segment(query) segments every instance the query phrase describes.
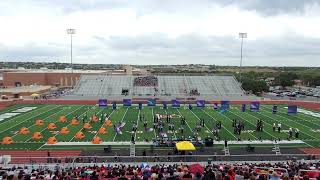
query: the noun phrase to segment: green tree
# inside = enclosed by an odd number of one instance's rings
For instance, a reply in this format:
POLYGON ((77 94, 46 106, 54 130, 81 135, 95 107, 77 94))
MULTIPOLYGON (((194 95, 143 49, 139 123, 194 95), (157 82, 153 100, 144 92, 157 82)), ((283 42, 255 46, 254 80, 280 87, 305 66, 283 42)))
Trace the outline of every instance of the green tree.
POLYGON ((303 82, 304 85, 311 86, 320 86, 320 75, 318 74, 311 74, 307 73, 309 74, 304 74, 300 76, 300 78, 303 82))
POLYGON ((265 81, 259 80, 253 80, 247 79, 245 80, 244 80, 242 84, 242 88, 247 91, 251 91, 254 94, 258 95, 260 93, 265 92, 269 90, 269 88, 265 81))
POLYGON ((294 85, 294 80, 298 78, 298 77, 296 73, 288 72, 283 72, 279 74, 279 75, 275 77, 275 85, 279 85, 283 87, 292 86, 294 85))

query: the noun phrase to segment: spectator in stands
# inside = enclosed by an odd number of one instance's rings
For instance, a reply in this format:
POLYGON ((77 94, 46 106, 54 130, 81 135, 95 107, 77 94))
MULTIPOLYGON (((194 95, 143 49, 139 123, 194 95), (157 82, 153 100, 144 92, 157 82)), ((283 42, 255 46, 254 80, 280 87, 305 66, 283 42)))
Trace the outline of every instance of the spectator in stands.
POLYGON ((144 77, 136 77, 134 80, 134 86, 158 86, 158 78, 154 76, 146 76, 144 77))
POLYGON ((196 173, 193 178, 192 180, 202 180, 202 176, 200 172, 196 172, 196 173))
POLYGON ((117 179, 120 180, 129 180, 126 176, 126 174, 124 170, 122 171, 121 172, 121 176, 117 179))
POLYGON ((197 89, 191 89, 189 93, 189 95, 193 96, 200 95, 200 94, 197 89))
POLYGON ((195 173, 191 173, 187 165, 178 164, 168 165, 159 165, 143 167, 127 165, 99 166, 88 166, 69 168, 63 168, 59 166, 54 171, 38 169, 31 170, 19 168, 4 169, 0 170, 0 178, 5 179, 48 179, 46 180, 61 179, 69 180, 73 179, 92 180, 106 178, 128 179, 137 180, 147 179, 156 180, 166 180, 188 178, 196 180, 240 180, 244 179, 257 180, 255 179, 264 180, 279 180, 300 179, 307 180, 312 178, 319 179, 320 162, 316 163, 287 162, 273 164, 265 163, 257 164, 253 163, 251 164, 247 163, 239 165, 239 164, 232 165, 224 164, 212 164, 205 166, 203 172, 199 171, 195 173), (278 168, 270 176, 262 172, 259 174, 260 170, 256 167, 262 167, 266 169, 278 168), (304 169, 299 176, 298 174, 300 169, 304 169))
POLYGON ((183 178, 187 178, 191 179, 192 178, 192 174, 191 176, 190 171, 189 173, 188 171, 184 173, 183 178))
POLYGON ((275 171, 274 170, 271 176, 270 180, 280 180, 280 175, 277 175, 279 174, 275 171))

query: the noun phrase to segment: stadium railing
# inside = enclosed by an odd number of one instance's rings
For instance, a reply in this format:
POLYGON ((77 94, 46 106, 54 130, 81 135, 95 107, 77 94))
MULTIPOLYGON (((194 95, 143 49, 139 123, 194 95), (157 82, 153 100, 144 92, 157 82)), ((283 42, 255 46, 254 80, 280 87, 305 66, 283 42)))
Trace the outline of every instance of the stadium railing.
POLYGON ((12 156, 7 160, 3 158, 1 164, 48 164, 65 163, 69 164, 90 163, 139 163, 146 162, 150 163, 155 162, 159 162, 163 163, 168 162, 187 162, 185 163, 200 162, 206 163, 211 162, 237 162, 260 161, 258 162, 267 161, 276 161, 280 162, 290 160, 294 161, 305 160, 319 160, 319 156, 315 155, 299 154, 282 154, 278 155, 272 154, 245 154, 243 155, 231 155, 227 156, 223 155, 163 155, 141 156, 73 156, 69 156, 61 157, 63 156, 55 157, 51 156, 41 157, 27 157, 29 156, 21 157, 16 157, 12 156))

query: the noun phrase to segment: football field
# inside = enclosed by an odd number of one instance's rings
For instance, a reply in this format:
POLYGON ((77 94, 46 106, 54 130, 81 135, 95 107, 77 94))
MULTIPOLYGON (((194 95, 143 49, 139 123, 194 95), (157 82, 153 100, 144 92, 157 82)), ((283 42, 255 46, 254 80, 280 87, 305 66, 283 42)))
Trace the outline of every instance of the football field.
POLYGON ((207 137, 213 137, 215 141, 220 140, 237 141, 238 139, 255 141, 280 139, 285 141, 289 136, 289 128, 295 129, 299 129, 299 135, 298 140, 293 136, 290 141, 300 140, 304 143, 293 143, 282 146, 303 147, 320 147, 320 113, 305 109, 299 107, 297 115, 288 115, 287 110, 285 105, 279 105, 277 114, 272 114, 272 105, 261 105, 259 112, 241 111, 241 105, 231 105, 229 110, 222 112, 219 110, 214 110, 212 106, 208 106, 204 108, 198 108, 194 107, 190 109, 186 107, 175 108, 169 107, 164 110, 162 106, 150 107, 145 106, 140 111, 137 106, 125 107, 119 105, 115 111, 110 106, 106 108, 101 108, 95 105, 14 105, 0 111, 0 140, 9 136, 12 140, 12 144, 1 144, 0 149, 7 150, 21 150, 28 149, 32 150, 59 149, 95 148, 103 145, 91 144, 91 142, 94 137, 100 137, 103 143, 118 142, 130 142, 133 135, 137 142, 151 142, 161 135, 154 127, 153 117, 157 114, 162 116, 171 115, 172 118, 170 123, 165 123, 163 127, 163 134, 170 139, 174 139, 191 138, 197 136, 202 140, 207 137), (102 113, 108 115, 113 125, 111 126, 106 126, 104 119, 96 122, 91 121, 90 118, 95 114, 99 119, 102 113), (244 123, 245 126, 240 135, 234 134, 233 119, 244 123), (221 122, 222 126, 217 137, 212 132, 217 122, 221 122), (256 124, 259 119, 263 121, 263 132, 256 132, 256 124), (273 123, 278 124, 282 124, 282 129, 280 133, 273 131, 273 123), (57 138, 57 144, 50 145, 46 143, 51 136, 57 138), (121 133, 116 133, 113 126, 122 123, 121 133), (85 135, 82 139, 78 139, 74 136, 77 132, 81 132, 85 135), (76 125, 70 123, 72 119, 77 116, 80 124, 76 125), (35 132, 38 132, 43 136, 39 139, 31 138, 35 132), (66 134, 61 134, 60 131, 64 126, 70 131, 66 134), (20 132, 21 128, 27 128, 30 133, 23 134, 20 132), (99 134, 98 130, 103 127, 107 130, 105 134, 99 134), (205 126, 201 126, 197 132, 196 127, 199 125, 202 118, 205 126), (59 121, 60 116, 65 116, 68 121, 64 122, 59 121), (57 128, 51 129, 48 128, 49 123, 54 123, 57 128), (84 129, 84 123, 89 123, 92 127, 89 129, 84 129), (36 125, 36 120, 43 120, 44 124, 40 125, 36 125), (185 117, 186 121, 184 125, 181 124, 181 117, 185 117), (173 124, 174 130, 169 130, 169 124, 173 124), (137 131, 132 131, 133 125, 137 125, 137 131), (140 120, 139 116, 144 116, 144 120, 140 120), (84 121, 82 117, 87 117, 84 121), (180 131, 183 127, 183 133, 180 131))

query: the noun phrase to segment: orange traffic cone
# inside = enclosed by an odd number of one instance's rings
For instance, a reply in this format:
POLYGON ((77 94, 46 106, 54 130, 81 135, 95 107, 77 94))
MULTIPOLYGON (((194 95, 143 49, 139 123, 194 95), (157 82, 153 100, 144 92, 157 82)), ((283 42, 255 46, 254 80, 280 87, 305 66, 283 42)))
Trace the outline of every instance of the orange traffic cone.
POLYGON ((56 137, 50 137, 47 142, 47 144, 56 144, 57 142, 57 141, 56 137))
POLYGON ((32 139, 37 140, 44 138, 43 137, 41 133, 39 132, 35 132, 32 137, 32 139))
POLYGON ((83 127, 85 129, 91 129, 92 127, 89 123, 85 123, 83 127))
POLYGON ((67 127, 63 127, 62 129, 61 127, 60 134, 68 134, 70 132, 68 128, 67 127))
POLYGON ((84 133, 80 131, 81 132, 77 132, 75 136, 76 139, 83 139, 85 137, 84 133))
POLYGON ((6 145, 14 143, 13 142, 12 138, 10 137, 4 137, 1 144, 6 145))
POLYGON ((20 130, 20 134, 26 134, 30 133, 29 129, 25 127, 22 127, 20 130))
POLYGON ((76 119, 72 119, 71 122, 72 125, 79 125, 79 121, 76 119))
POLYGON ((49 123, 48 125, 48 129, 51 130, 56 129, 58 127, 54 124, 56 123, 49 123))
POLYGON ((92 143, 95 144, 101 144, 102 143, 102 139, 99 137, 95 137, 92 139, 92 143))
POLYGON ((44 123, 44 121, 40 119, 36 120, 35 124, 38 126, 42 126, 44 123))
POLYGON ((113 125, 112 121, 108 119, 108 120, 105 121, 105 125, 108 126, 112 126, 113 125))
POLYGON ((92 121, 95 122, 99 121, 98 120, 98 117, 95 115, 92 116, 92 121))
POLYGON ((106 132, 106 128, 102 127, 98 130, 98 134, 105 134, 106 132))
POLYGON ((60 123, 61 121, 62 123, 67 121, 67 120, 66 116, 60 116, 59 119, 60 123))

